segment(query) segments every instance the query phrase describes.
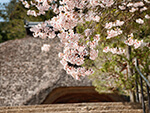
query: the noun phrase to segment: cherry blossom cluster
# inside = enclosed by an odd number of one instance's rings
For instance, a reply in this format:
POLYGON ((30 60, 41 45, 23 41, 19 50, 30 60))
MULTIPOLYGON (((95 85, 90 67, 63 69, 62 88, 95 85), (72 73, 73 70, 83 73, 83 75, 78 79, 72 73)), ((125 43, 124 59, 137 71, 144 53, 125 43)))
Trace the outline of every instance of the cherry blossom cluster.
POLYGON ((114 0, 90 0, 90 4, 93 6, 98 6, 98 5, 104 8, 105 7, 110 7, 114 4, 114 0))
POLYGON ((84 57, 88 55, 88 53, 85 48, 84 46, 78 46, 80 50, 79 52, 78 49, 72 49, 68 47, 65 47, 64 51, 63 52, 63 58, 68 62, 74 65, 75 65, 75 64, 79 66, 83 64, 84 62, 84 57))
POLYGON ((64 67, 64 68, 68 74, 73 74, 72 76, 78 79, 78 77, 88 75, 92 73, 93 73, 92 69, 86 69, 85 70, 83 66, 82 68, 80 66, 85 63, 84 62, 85 58, 89 56, 89 57, 91 60, 95 60, 98 56, 98 50, 95 50, 96 45, 98 45, 98 40, 99 42, 100 38, 99 34, 94 36, 93 39, 93 41, 90 41, 89 45, 90 47, 90 52, 88 52, 87 47, 86 45, 80 45, 78 42, 78 40, 82 37, 81 35, 76 33, 75 35, 72 29, 69 33, 65 32, 62 31, 58 36, 59 36, 61 41, 65 46, 64 45, 64 49, 63 53, 59 53, 59 57, 63 60, 60 61, 61 63, 64 67), (80 70, 82 69, 82 71, 80 70), (72 65, 69 65, 70 64, 72 65), (84 69, 84 72, 83 70, 84 69))
POLYGON ((37 12, 36 14, 35 10, 28 10, 27 13, 27 15, 31 15, 37 17, 37 12))
POLYGON ((47 23, 42 23, 37 25, 36 25, 32 28, 30 29, 33 33, 34 31, 33 36, 35 37, 39 37, 43 39, 48 38, 46 37, 50 38, 54 38, 56 36, 55 31, 51 28, 49 27, 47 23))
POLYGON ((86 44, 89 45, 90 49, 90 58, 91 60, 95 60, 98 56, 99 51, 97 50, 95 50, 96 46, 98 46, 98 43, 100 39, 100 35, 98 34, 97 34, 93 37, 93 41, 90 41, 86 44))
MULTIPOLYGON (((144 20, 140 18, 138 18, 137 20, 136 18, 136 23, 141 24, 145 23, 144 22, 144 20)), ((145 16, 146 19, 150 19, 150 17, 147 13, 145 16)))
POLYGON ((106 38, 107 39, 111 39, 109 38, 115 37, 123 33, 123 31, 119 28, 114 29, 116 30, 110 29, 112 30, 107 30, 107 34, 108 34, 106 38))
POLYGON ((25 7, 26 8, 34 7, 34 6, 40 11, 38 13, 33 10, 28 10, 27 14, 30 15, 35 16, 35 17, 40 15, 44 15, 46 11, 48 11, 50 7, 49 3, 47 2, 51 2, 54 0, 35 0, 34 2, 30 1, 30 3, 26 2, 28 1, 20 0, 25 7))
POLYGON ((124 21, 117 20, 114 22, 110 22, 105 24, 105 28, 108 29, 107 32, 108 36, 105 38, 107 39, 118 36, 118 35, 122 34, 123 31, 119 28, 118 27, 121 26, 124 24, 124 21), (110 28, 113 28, 111 27, 116 27, 118 28, 115 28, 115 30, 110 28), (112 30, 109 30, 110 29, 112 30))
POLYGON ((112 52, 110 53, 121 55, 119 54, 124 54, 125 52, 125 50, 120 48, 119 49, 115 48, 109 48, 108 46, 104 48, 103 51, 103 52, 107 53, 108 52, 112 52))
POLYGON ((53 18, 52 19, 49 23, 50 23, 51 27, 52 26, 57 30, 66 29, 64 30, 72 29, 76 26, 78 22, 76 18, 78 15, 73 13, 74 12, 71 12, 65 11, 65 13, 61 13, 57 16, 53 18))
POLYGON ((147 13, 145 16, 146 19, 150 19, 150 17, 147 13))
POLYGON ((140 46, 144 46, 145 44, 144 45, 143 40, 138 41, 136 38, 134 41, 133 37, 129 37, 131 38, 127 38, 129 39, 125 41, 125 45, 126 44, 130 46, 134 46, 135 49, 139 48, 140 46))
POLYGON ((24 6, 25 8, 29 8, 30 6, 28 2, 26 1, 20 0, 24 6))
POLYGON ((85 67, 81 67, 75 68, 75 66, 66 65, 65 64, 64 69, 67 73, 68 74, 69 74, 74 78, 77 80, 80 80, 80 77, 83 76, 87 76, 92 74, 95 72, 91 69, 87 69, 89 70, 85 69, 85 67))
POLYGON ((114 22, 110 22, 105 24, 105 28, 107 29, 111 29, 113 27, 122 26, 124 23, 124 21, 117 20, 114 22))
MULTIPOLYGON (((92 21, 93 25, 97 25, 93 22, 98 23, 103 17, 102 12, 99 10, 101 9, 104 11, 109 9, 110 8, 114 8, 112 7, 117 5, 118 9, 115 13, 117 14, 118 10, 125 11, 129 11, 129 13, 133 13, 133 17, 134 17, 134 13, 137 11, 143 12, 148 10, 148 5, 150 5, 150 1, 146 0, 138 2, 131 2, 131 0, 126 0, 121 2, 117 2, 114 0, 58 0, 35 0, 33 3, 32 1, 28 2, 23 0, 21 0, 23 4, 24 4, 26 8, 35 7, 40 11, 38 12, 37 12, 33 10, 28 10, 27 14, 35 16, 44 15, 47 10, 51 9, 56 15, 50 20, 48 20, 43 23, 33 27, 32 29, 30 30, 34 32, 34 37, 49 38, 53 38, 57 36, 59 37, 61 42, 64 46, 64 48, 63 53, 60 53, 59 56, 61 59, 61 63, 68 74, 72 75, 74 78, 79 79, 81 75, 82 76, 89 75, 93 73, 94 72, 92 69, 88 69, 82 66, 82 65, 87 57, 91 60, 95 60, 98 56, 99 51, 95 49, 97 48, 95 47, 99 44, 100 38, 100 34, 95 34, 97 35, 93 36, 94 29, 88 28, 84 31, 84 35, 82 34, 74 33, 74 29, 78 24, 82 24, 86 22, 87 21, 92 21), (82 42, 82 39, 84 39, 88 42, 82 42), (51 27, 48 26, 53 26, 51 27)), ((123 29, 122 31, 121 26, 125 25, 125 21, 127 21, 127 19, 125 20, 121 20, 117 19, 116 21, 108 22, 108 21, 104 24, 104 28, 107 29, 107 35, 106 39, 109 39, 120 35, 123 34, 123 29)), ((114 54, 124 54, 126 50, 119 48, 113 48, 105 47, 103 50, 104 53, 110 52, 114 54)), ((124 42, 128 45, 132 45, 136 48, 140 47, 140 46, 143 42, 144 41, 133 40, 132 38, 128 38, 128 40, 124 42)), ((143 24, 144 20, 142 16, 141 17, 139 16, 138 18, 134 19, 139 25, 143 24)), ((50 46, 48 46, 44 45, 41 49, 44 51, 48 51, 50 46)), ((149 14, 143 13, 146 15, 144 15, 146 19, 150 19, 150 18, 149 14)))
POLYGON ((92 74, 94 71, 91 69, 86 69, 83 67, 80 66, 84 63, 84 60, 87 55, 88 56, 89 53, 88 52, 84 46, 82 46, 76 45, 76 48, 78 49, 74 49, 69 47, 64 47, 63 53, 59 53, 59 56, 62 60, 59 62, 64 66, 64 70, 66 70, 67 74, 68 74, 72 75, 75 79, 79 79, 80 76, 83 76, 92 74))
POLYGON ((88 44, 91 49, 97 48, 95 47, 98 46, 98 43, 100 39, 100 35, 98 34, 97 34, 93 37, 93 41, 89 41, 87 44, 87 46, 88 44))
POLYGON ((135 20, 137 21, 136 22, 140 24, 143 24, 145 22, 140 18, 135 20))
POLYGON ((122 2, 122 4, 118 6, 120 10, 124 10, 128 9, 130 11, 128 12, 135 13, 133 12, 138 11, 142 12, 146 10, 147 10, 147 8, 144 3, 144 2, 146 3, 150 3, 148 0, 144 0, 144 1, 145 2, 141 1, 133 2, 132 1, 128 2, 122 2))
POLYGON ((44 44, 41 48, 42 51, 47 52, 49 51, 50 47, 50 45, 46 44, 44 44))
POLYGON ((84 15, 84 16, 83 15, 82 13, 80 16, 80 17, 84 17, 84 18, 81 18, 82 21, 81 22, 89 21, 93 21, 92 20, 96 22, 99 22, 100 18, 100 16, 96 14, 96 13, 91 10, 89 11, 85 14, 84 15), (83 20, 83 19, 84 19, 85 20, 83 20))

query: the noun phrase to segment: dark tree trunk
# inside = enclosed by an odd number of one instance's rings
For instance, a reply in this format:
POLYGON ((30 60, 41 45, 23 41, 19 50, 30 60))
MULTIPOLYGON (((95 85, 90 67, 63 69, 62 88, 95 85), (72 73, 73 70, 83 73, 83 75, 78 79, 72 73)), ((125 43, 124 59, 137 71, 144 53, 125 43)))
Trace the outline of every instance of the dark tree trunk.
MULTIPOLYGON (((130 65, 131 61, 132 63, 131 52, 131 46, 127 46, 127 58, 129 61, 127 65, 128 75, 128 77, 131 77, 133 75, 133 71, 130 65)), ((134 91, 130 90, 130 101, 132 102, 136 102, 135 93, 134 91)))

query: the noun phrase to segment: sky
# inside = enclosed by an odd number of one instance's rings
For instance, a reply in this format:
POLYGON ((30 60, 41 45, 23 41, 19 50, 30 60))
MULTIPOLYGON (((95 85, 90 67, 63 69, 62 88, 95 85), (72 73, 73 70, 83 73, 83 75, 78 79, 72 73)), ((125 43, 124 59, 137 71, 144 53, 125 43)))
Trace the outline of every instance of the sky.
POLYGON ((0 0, 0 3, 7 3, 11 0, 0 0))
MULTIPOLYGON (((10 2, 10 0, 0 0, 0 3, 6 3, 10 2)), ((3 19, 0 19, 0 21, 3 21, 3 19)))

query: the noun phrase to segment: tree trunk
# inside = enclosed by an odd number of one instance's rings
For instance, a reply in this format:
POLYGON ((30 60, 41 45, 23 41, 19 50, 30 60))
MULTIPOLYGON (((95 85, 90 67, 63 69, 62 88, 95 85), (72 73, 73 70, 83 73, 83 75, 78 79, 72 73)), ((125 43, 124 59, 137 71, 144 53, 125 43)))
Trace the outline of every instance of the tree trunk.
MULTIPOLYGON (((132 67, 131 69, 130 63, 132 62, 131 55, 131 46, 127 46, 127 58, 129 61, 127 65, 128 75, 128 77, 131 77, 133 74, 132 67)), ((129 95, 130 93, 130 101, 132 102, 136 102, 135 93, 134 91, 130 90, 129 95)))

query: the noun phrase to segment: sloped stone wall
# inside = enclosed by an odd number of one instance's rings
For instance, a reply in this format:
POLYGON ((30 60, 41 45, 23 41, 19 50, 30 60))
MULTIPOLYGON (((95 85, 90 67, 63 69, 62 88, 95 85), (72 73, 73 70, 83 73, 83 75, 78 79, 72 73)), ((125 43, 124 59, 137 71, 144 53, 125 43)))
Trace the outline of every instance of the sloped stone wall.
POLYGON ((67 75, 59 61, 58 54, 62 49, 59 39, 47 40, 43 40, 38 38, 34 38, 29 36, 27 37, 22 39, 12 40, 5 43, 0 44, 0 106, 12 106, 21 105, 40 104, 53 89, 58 87, 71 86, 91 86, 91 81, 86 77, 81 79, 81 81, 74 80, 70 75, 67 75), (51 45, 50 51, 46 53, 41 51, 41 46, 46 43, 51 45))

